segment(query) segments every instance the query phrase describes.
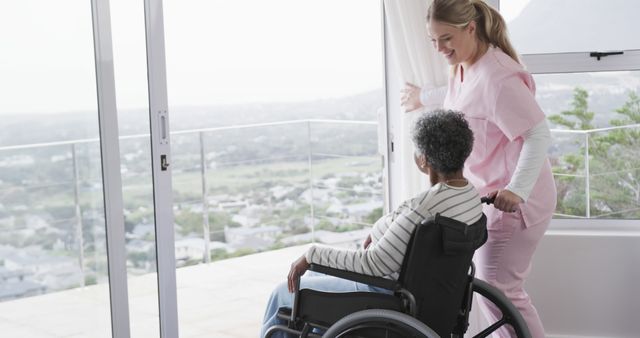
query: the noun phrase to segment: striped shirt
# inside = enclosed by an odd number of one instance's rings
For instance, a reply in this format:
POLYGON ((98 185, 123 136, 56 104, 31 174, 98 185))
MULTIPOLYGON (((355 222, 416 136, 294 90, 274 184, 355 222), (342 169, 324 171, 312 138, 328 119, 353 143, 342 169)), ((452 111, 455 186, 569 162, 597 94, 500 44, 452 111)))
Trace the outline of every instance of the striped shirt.
POLYGON ((317 245, 310 247, 306 254, 307 262, 378 277, 384 276, 397 279, 399 274, 410 237, 417 224, 439 213, 443 216, 455 219, 470 225, 479 220, 482 214, 482 207, 477 190, 470 184, 460 187, 454 187, 439 182, 426 191, 406 201, 394 211, 380 218, 373 226, 370 234, 372 242, 366 249, 362 248, 356 250, 317 245))

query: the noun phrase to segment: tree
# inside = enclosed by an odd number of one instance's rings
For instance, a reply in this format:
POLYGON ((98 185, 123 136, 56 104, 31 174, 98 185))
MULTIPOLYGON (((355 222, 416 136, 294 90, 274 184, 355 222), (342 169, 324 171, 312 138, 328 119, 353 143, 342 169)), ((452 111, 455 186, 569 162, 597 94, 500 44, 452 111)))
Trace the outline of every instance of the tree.
POLYGON ((573 106, 573 110, 562 111, 559 115, 553 115, 549 117, 549 120, 557 124, 565 126, 572 130, 587 130, 596 128, 592 124, 595 113, 588 110, 588 92, 584 89, 577 86, 574 90, 574 96, 571 105, 573 106))
MULTIPOLYGON (((556 211, 561 214, 582 216, 586 214, 586 183, 589 183, 589 195, 590 215, 596 217, 601 216, 626 218, 640 216, 640 130, 636 128, 617 128, 619 129, 591 131, 587 134, 588 145, 580 139, 578 151, 567 154, 558 159, 554 169, 558 191, 558 204, 556 211), (587 146, 589 155, 586 159, 587 146)), ((593 123, 594 113, 588 110, 588 92, 579 87, 574 90, 573 109, 549 117, 550 121, 575 130, 595 130, 593 123)), ((624 126, 640 123, 640 97, 634 92, 630 92, 626 103, 614 112, 624 116, 620 119, 613 119, 609 122, 614 126, 624 126)))
POLYGON ((383 211, 381 206, 380 208, 376 208, 369 213, 364 219, 363 222, 370 224, 373 224, 378 221, 379 218, 382 217, 383 211))
MULTIPOLYGON (((631 215, 640 215, 638 211, 631 211, 640 207, 640 128, 628 128, 614 129, 599 137, 597 147, 593 150, 602 160, 598 162, 602 169, 617 173, 614 178, 617 189, 605 196, 613 210, 630 210, 631 215)), ((620 119, 614 119, 609 122, 614 126, 626 126, 640 123, 640 96, 631 91, 628 95, 628 99, 621 108, 615 111, 623 117, 620 119)))

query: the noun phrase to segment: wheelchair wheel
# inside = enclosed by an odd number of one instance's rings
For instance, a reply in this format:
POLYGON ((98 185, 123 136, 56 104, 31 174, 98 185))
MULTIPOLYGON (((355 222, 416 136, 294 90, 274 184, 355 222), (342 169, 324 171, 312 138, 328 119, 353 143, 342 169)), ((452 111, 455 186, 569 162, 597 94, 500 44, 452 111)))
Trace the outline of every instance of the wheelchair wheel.
POLYGON ((422 322, 415 318, 403 313, 391 310, 375 309, 369 309, 356 312, 346 316, 335 323, 324 333, 323 338, 358 337, 405 337, 428 338, 440 338, 437 334, 422 322))
POLYGON ((514 330, 518 338, 532 338, 527 325, 520 313, 510 301, 500 290, 481 280, 473 278, 473 292, 481 295, 493 303, 502 313, 503 317, 473 337, 474 338, 480 338, 489 336, 493 332, 505 325, 510 325, 514 330))

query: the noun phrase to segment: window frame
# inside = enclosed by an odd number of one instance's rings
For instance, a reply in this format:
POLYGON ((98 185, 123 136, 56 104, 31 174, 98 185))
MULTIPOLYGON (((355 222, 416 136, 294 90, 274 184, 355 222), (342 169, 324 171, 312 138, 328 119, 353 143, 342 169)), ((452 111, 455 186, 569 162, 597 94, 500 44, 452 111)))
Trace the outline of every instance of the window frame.
POLYGON ((598 61, 596 57, 590 56, 590 52, 549 53, 545 54, 525 54, 521 55, 522 60, 531 74, 548 74, 565 73, 588 72, 621 71, 633 71, 640 70, 640 50, 620 50, 624 54, 603 56, 598 61))
MULTIPOLYGON (((598 50, 581 52, 522 54, 520 56, 528 71, 532 74, 553 74, 587 72, 628 71, 635 71, 640 70, 640 49, 619 50, 624 54, 603 56, 599 60, 595 57, 590 56, 590 52, 604 52, 598 50)), ((400 106, 395 103, 400 101, 401 84, 387 79, 398 78, 399 71, 396 65, 385 57, 385 88, 387 96, 386 113, 387 123, 385 164, 388 168, 388 175, 387 189, 389 197, 389 205, 392 210, 401 202, 401 190, 399 185, 402 175, 402 166, 394 160, 395 154, 393 147, 395 132, 401 122, 402 111, 400 106)), ((626 228, 638 222, 637 220, 627 219, 591 219, 552 219, 552 226, 559 224, 566 225, 571 228, 592 228, 596 226, 610 228, 613 224, 626 228)), ((499 11, 500 8, 500 0, 484 0, 499 11)), ((390 46, 386 41, 386 36, 382 36, 385 44, 384 53, 388 55, 390 46)), ((383 17, 383 30, 385 28, 383 17)))
MULTIPOLYGON (((580 52, 548 53, 542 53, 520 54, 522 61, 527 69, 532 75, 539 74, 553 74, 599 72, 620 71, 640 71, 640 49, 616 50, 622 54, 603 56, 599 58, 589 55, 593 52, 605 52, 596 50, 580 52)), ((594 228, 623 233, 631 231, 637 231, 637 219, 603 219, 595 218, 557 219, 553 218, 551 224, 551 228, 555 228, 555 231, 570 231, 590 229, 594 228)), ((499 10, 500 0, 488 1, 499 10)))
POLYGON ((106 240, 111 322, 111 337, 120 338, 130 337, 130 309, 128 299, 128 286, 126 262, 125 233, 120 155, 115 83, 113 64, 113 55, 111 29, 111 18, 109 1, 91 0, 96 80, 100 142, 106 240))

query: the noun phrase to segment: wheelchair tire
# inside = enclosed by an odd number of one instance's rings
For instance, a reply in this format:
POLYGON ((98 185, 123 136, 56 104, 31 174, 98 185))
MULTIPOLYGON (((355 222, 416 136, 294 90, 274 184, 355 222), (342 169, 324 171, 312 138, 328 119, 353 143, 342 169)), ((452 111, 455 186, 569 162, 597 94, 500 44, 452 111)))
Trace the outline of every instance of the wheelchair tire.
POLYGON ((493 303, 502 312, 503 318, 488 327, 478 334, 473 337, 476 338, 486 337, 503 325, 508 324, 512 326, 518 338, 532 338, 527 325, 522 316, 515 306, 511 302, 500 290, 481 280, 474 278, 473 283, 473 292, 481 295, 493 303))
POLYGON ((400 337, 440 338, 436 333, 423 323, 417 319, 406 314, 392 310, 376 309, 369 309, 356 312, 346 316, 335 323, 324 333, 323 338, 336 338, 350 336, 358 336, 357 331, 364 329, 370 330, 375 329, 390 330, 396 332, 400 337))

